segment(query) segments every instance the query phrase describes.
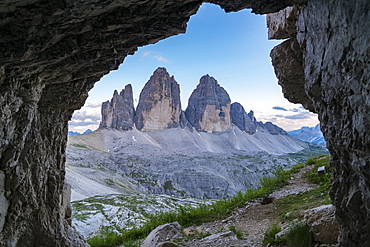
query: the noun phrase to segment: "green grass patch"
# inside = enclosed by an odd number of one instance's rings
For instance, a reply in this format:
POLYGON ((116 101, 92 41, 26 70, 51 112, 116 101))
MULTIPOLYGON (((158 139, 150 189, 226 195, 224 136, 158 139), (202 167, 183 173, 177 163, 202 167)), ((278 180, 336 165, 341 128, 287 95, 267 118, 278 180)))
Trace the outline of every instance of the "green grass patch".
POLYGON ((264 246, 268 245, 269 244, 273 246, 279 245, 282 243, 281 239, 275 238, 275 235, 281 231, 281 227, 276 222, 269 227, 264 236, 263 245, 264 246))
POLYGON ((281 219, 287 220, 287 214, 291 212, 295 211, 299 212, 307 209, 316 207, 322 205, 330 204, 331 203, 328 192, 330 188, 332 173, 331 175, 330 161, 330 157, 326 155, 324 156, 320 156, 316 158, 312 158, 307 161, 305 165, 313 165, 313 168, 305 173, 304 175, 310 182, 318 185, 316 188, 296 195, 290 195, 275 201, 278 211, 282 212, 281 219), (318 174, 317 169, 322 166, 325 166, 328 172, 329 173, 323 174, 318 174))
POLYGON ((70 144, 74 147, 86 149, 91 149, 87 147, 87 146, 79 144, 70 144))
POLYGON ((239 159, 252 159, 256 157, 251 156, 241 156, 243 157, 239 157, 239 159))
POLYGON ((229 231, 230 231, 234 232, 238 239, 243 239, 243 233, 241 229, 237 228, 233 225, 232 225, 230 226, 229 227, 229 231))

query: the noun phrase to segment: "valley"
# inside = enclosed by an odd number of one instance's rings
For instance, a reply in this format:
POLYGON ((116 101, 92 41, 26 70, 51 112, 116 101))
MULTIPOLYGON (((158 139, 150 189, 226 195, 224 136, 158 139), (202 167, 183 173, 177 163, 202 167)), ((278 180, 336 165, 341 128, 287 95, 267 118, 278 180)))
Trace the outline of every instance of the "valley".
POLYGON ((271 176, 272 172, 280 167, 286 169, 326 150, 320 146, 299 142, 288 136, 273 135, 263 132, 253 135, 246 134, 234 127, 231 131, 218 134, 213 134, 178 128, 152 132, 103 130, 98 130, 87 134, 69 137, 67 152, 66 173, 66 182, 72 185, 73 225, 87 238, 106 230, 117 231, 139 225, 146 221, 146 215, 168 210, 173 210, 187 206, 194 207, 212 202, 216 199, 227 198, 250 188, 258 188, 261 176, 271 176))
POLYGON ((232 103, 227 91, 212 77, 208 75, 202 76, 198 85, 190 97, 185 112, 181 108, 179 83, 163 68, 158 68, 142 89, 137 107, 134 107, 131 85, 126 85, 121 92, 115 91, 111 100, 102 103, 101 111, 102 117, 98 130, 68 137, 66 168, 66 182, 71 185, 71 196, 74 215, 73 224, 87 239, 106 231, 117 232, 143 224, 151 214, 208 204, 216 200, 229 198, 240 192, 258 188, 262 177, 270 177, 276 169, 288 169, 294 165, 311 157, 326 152, 322 146, 302 142, 293 138, 284 130, 270 122, 264 123, 257 121, 252 110, 247 114, 242 105, 236 102, 232 103))

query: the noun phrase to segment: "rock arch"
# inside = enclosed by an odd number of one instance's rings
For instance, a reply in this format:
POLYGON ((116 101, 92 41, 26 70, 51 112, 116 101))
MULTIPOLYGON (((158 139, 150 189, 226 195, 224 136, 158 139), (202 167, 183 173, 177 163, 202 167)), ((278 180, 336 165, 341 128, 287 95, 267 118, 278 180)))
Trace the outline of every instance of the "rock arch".
MULTIPOLYGON (((83 0, 16 0, 0 2, 0 214, 0 246, 86 246, 84 242, 68 223, 62 206, 63 198, 65 151, 67 136, 67 121, 71 118, 73 111, 81 107, 94 83, 111 70, 116 69, 128 54, 132 54, 136 48, 185 31, 187 21, 197 10, 203 0, 168 1, 128 0, 87 1, 83 0)), ((290 39, 273 50, 272 56, 278 77, 287 98, 294 102, 299 102, 319 114, 325 136, 333 158, 332 163, 335 173, 331 195, 337 210, 337 216, 341 226, 341 246, 369 245, 370 233, 370 177, 369 173, 370 161, 369 107, 370 103, 369 66, 369 29, 369 1, 365 0, 248 0, 209 0, 229 11, 236 11, 245 8, 252 8, 255 13, 272 13, 294 4, 302 5, 293 19, 297 30, 286 34, 290 39), (300 69, 299 73, 289 68, 300 69)))

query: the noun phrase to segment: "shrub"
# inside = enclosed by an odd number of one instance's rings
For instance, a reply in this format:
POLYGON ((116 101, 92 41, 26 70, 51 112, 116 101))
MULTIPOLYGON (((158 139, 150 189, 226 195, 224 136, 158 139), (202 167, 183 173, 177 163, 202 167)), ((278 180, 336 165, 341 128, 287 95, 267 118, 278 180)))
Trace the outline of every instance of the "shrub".
POLYGON ((269 244, 272 245, 278 245, 282 243, 281 239, 279 239, 275 238, 275 235, 280 232, 281 232, 281 227, 276 223, 275 223, 271 225, 265 233, 263 241, 263 245, 265 246, 269 244))
POLYGON ((305 222, 301 221, 300 222, 293 224, 290 229, 286 236, 286 245, 289 247, 309 247, 314 245, 313 235, 310 231, 309 227, 305 222))

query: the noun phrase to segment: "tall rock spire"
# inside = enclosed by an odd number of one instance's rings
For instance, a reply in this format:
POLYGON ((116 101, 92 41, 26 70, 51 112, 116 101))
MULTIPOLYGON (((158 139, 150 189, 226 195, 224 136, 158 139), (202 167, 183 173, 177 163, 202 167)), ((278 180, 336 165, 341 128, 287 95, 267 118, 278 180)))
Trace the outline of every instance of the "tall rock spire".
POLYGON ((133 93, 132 88, 130 84, 129 84, 119 93, 115 90, 111 101, 107 101, 102 103, 101 113, 102 115, 102 120, 100 124, 99 129, 104 128, 122 130, 131 130, 134 125, 134 117, 135 113, 133 99, 133 93))
POLYGON ((216 132, 223 132, 228 130, 232 127, 230 115, 230 105, 231 101, 229 96, 225 89, 221 87, 215 79, 209 75, 205 75, 200 80, 200 82, 197 87, 192 93, 189 99, 187 108, 185 114, 189 122, 197 131, 216 132))
POLYGON ((158 68, 153 74, 142 90, 140 95, 135 117, 135 124, 137 129, 143 131, 152 131, 178 127, 180 123, 181 108, 179 84, 175 80, 173 76, 171 77, 165 68, 158 68))
POLYGON ((231 109, 230 113, 232 122, 235 125, 241 130, 246 132, 251 135, 255 133, 257 128, 257 122, 254 116, 254 115, 253 111, 251 111, 247 114, 244 108, 240 103, 236 102, 231 104, 231 109))

